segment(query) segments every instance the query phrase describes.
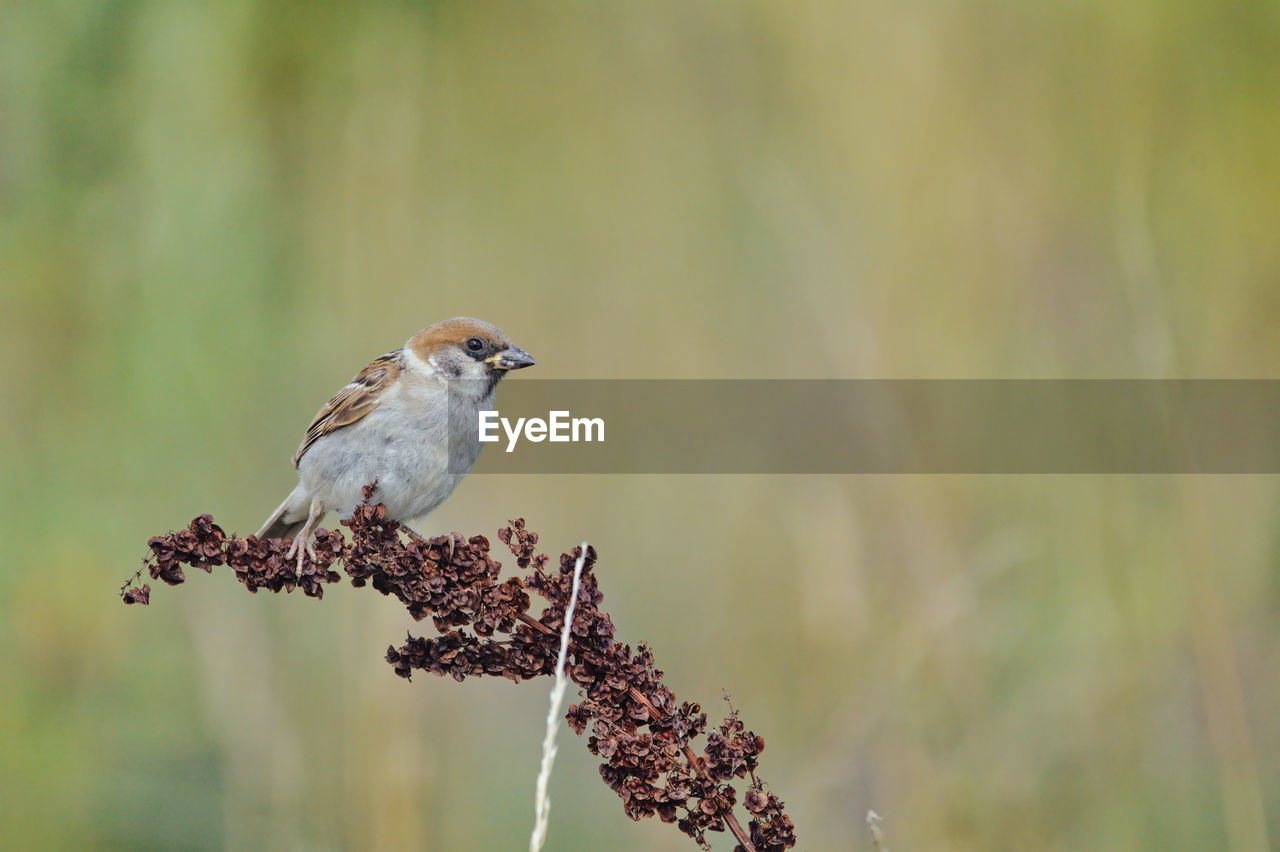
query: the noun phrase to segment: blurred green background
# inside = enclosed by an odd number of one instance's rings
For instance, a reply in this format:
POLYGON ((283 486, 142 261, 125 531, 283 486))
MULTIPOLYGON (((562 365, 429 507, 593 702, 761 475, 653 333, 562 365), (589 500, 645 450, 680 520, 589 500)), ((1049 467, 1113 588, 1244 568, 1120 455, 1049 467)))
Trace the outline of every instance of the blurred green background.
MULTIPOLYGON (((1251 2, 586 3, 186 3, 54 1, 0 6, 0 356, 4 357, 0 513, 0 835, 8 848, 518 849, 527 845, 548 685, 397 679, 380 656, 415 626, 394 601, 343 585, 317 600, 247 593, 224 571, 155 591, 151 608, 124 608, 115 596, 153 536, 209 511, 229 530, 252 532, 295 482, 288 460, 315 408, 362 366, 433 320, 464 313, 495 321, 540 361, 520 378, 1275 377, 1280 350, 1280 5, 1251 2)), ((599 549, 602 587, 622 638, 650 641, 673 689, 719 715, 723 688, 768 744, 761 767, 810 850, 871 848, 863 817, 875 808, 891 849, 1263 849, 1280 844, 1280 498, 1276 477, 758 477, 473 476, 421 528, 486 533, 522 514, 554 555, 587 538, 599 549)), ((692 849, 670 825, 628 822, 583 746, 562 730, 549 849, 692 849)))

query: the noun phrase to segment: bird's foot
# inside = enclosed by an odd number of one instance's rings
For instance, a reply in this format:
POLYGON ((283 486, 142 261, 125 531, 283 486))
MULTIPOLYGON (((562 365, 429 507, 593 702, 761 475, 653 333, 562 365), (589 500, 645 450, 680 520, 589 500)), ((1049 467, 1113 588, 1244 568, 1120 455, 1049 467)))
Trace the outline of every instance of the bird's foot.
POLYGON ((285 557, 287 559, 296 559, 296 577, 300 580, 303 574, 303 570, 306 558, 309 557, 314 564, 317 558, 316 553, 312 544, 309 532, 305 532, 295 537, 285 557))
MULTIPOLYGON (((454 554, 459 546, 463 543, 461 537, 454 533, 449 535, 449 541, 448 548, 445 555, 446 562, 451 562, 454 554)), ((413 539, 426 544, 430 542, 430 540, 402 522, 399 527, 413 539)))
POLYGON ((297 558, 296 569, 296 577, 301 580, 305 558, 309 556, 313 563, 317 560, 316 553, 311 542, 312 531, 324 515, 327 508, 318 500, 312 500, 309 516, 305 524, 294 538, 290 548, 286 555, 286 559, 297 558))

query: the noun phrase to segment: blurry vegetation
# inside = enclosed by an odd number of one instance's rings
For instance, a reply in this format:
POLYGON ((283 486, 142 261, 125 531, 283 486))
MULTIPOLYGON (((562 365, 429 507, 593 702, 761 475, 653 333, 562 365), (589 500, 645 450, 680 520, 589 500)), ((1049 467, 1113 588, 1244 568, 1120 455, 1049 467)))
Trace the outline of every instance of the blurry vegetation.
MULTIPOLYGON (((293 479, 288 459, 314 409, 361 366, 433 320, 466 312, 499 323, 539 358, 538 377, 1273 377, 1280 360, 1280 7, 1270 2, 583 3, 184 3, 54 1, 0 6, 0 435, 0 542, 0 836, 12 848, 515 848, 527 838, 545 695, 498 682, 463 691, 401 680, 370 660, 409 619, 390 602, 336 588, 323 600, 245 595, 225 578, 193 577, 202 590, 126 610, 113 594, 155 532, 207 511, 240 532, 254 530, 293 479)), ((676 692, 712 694, 722 686, 769 741, 770 773, 811 850, 865 846, 873 807, 891 849, 1265 848, 1280 841, 1280 513, 1276 477, 492 477, 471 478, 422 530, 494 534, 506 518, 525 515, 553 551, 587 538, 609 555, 610 610, 624 634, 648 639, 663 660, 699 643, 723 648, 666 674, 676 692)), ((553 783, 552 848, 586 848, 603 835, 632 848, 668 849, 663 826, 629 825, 587 755, 564 750, 553 783)))

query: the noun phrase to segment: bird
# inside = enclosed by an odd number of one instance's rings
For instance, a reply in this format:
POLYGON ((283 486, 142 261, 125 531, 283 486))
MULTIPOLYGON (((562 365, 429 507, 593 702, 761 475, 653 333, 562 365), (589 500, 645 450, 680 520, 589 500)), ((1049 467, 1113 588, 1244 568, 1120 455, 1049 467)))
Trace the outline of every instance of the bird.
POLYGON ((425 516, 449 497, 474 464, 480 452, 478 412, 493 409, 496 386, 508 372, 535 365, 534 359, 492 324, 469 317, 456 317, 427 326, 394 350, 374 359, 317 412, 292 460, 299 478, 298 484, 255 534, 259 540, 293 538, 285 559, 297 559, 297 575, 302 575, 306 555, 316 560, 311 534, 328 511, 347 519, 365 499, 364 487, 375 485, 370 501, 384 504, 387 518, 399 522, 413 535, 406 522, 425 516))

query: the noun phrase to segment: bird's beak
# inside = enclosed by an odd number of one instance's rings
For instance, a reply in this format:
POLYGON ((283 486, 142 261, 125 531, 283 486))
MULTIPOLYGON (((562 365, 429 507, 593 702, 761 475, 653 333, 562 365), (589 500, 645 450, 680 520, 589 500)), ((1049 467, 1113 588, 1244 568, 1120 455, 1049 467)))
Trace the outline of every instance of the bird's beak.
POLYGON ((505 370, 512 370, 519 369, 534 365, 535 361, 527 352, 516 346, 512 345, 503 351, 488 358, 484 361, 496 369, 505 370))

